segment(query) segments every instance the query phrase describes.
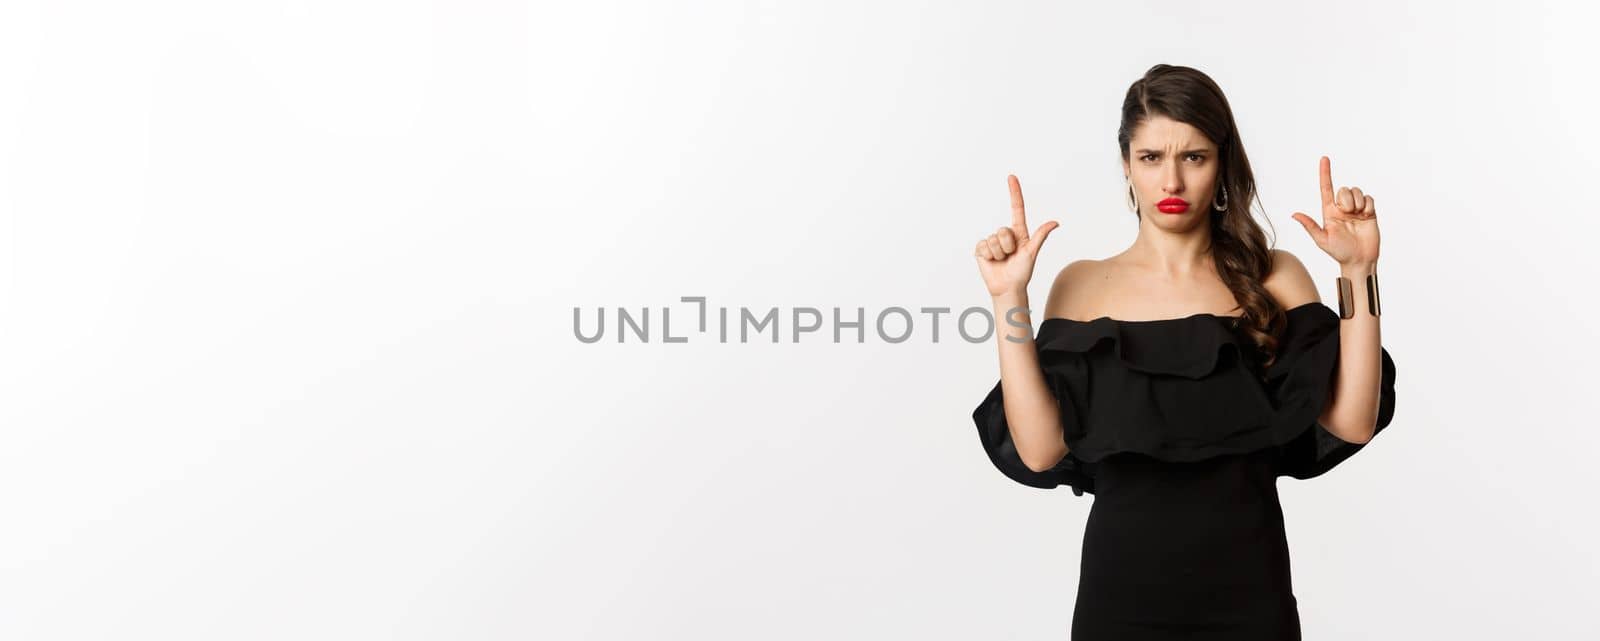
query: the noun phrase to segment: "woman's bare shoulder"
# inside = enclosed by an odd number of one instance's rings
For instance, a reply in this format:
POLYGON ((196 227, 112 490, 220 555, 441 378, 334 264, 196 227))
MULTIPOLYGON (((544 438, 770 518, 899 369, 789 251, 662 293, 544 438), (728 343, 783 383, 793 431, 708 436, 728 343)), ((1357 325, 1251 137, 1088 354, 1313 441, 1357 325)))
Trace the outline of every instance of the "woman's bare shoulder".
POLYGON ((1273 249, 1270 272, 1262 284, 1283 309, 1291 309, 1310 302, 1321 302, 1320 296, 1312 276, 1303 262, 1291 252, 1281 249, 1273 249))
POLYGON ((1098 279, 1105 264, 1104 260, 1090 259, 1078 259, 1070 262, 1059 271, 1053 282, 1046 303, 1044 318, 1076 318, 1075 314, 1088 300, 1092 291, 1091 284, 1098 279))

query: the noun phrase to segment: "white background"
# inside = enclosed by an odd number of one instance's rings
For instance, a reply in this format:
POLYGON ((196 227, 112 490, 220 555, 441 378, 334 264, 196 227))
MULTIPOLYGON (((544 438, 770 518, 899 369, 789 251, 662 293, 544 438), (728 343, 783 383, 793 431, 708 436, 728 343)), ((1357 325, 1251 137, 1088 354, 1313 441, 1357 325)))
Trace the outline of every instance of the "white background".
POLYGON ((1064 639, 1069 631, 1083 523, 1093 497, 1027 488, 1002 477, 981 452, 970 413, 999 376, 995 349, 920 325, 904 344, 879 340, 869 322, 884 308, 988 306, 971 251, 975 240, 1007 222, 1005 174, 1020 176, 1035 225, 1058 219, 1036 274, 1125 249, 1137 228, 1125 204, 1114 133, 1123 92, 1153 63, 1199 67, 1228 93, 1256 174, 1268 233, 1307 263, 1331 306, 1336 268, 1289 216, 1317 210, 1316 160, 1329 154, 1335 181, 1375 195, 1382 227, 1383 341, 1398 363, 1398 412, 1386 433, 1326 477, 1280 482, 1306 639, 1565 638, 1591 631, 1600 565, 1595 499, 1595 269, 1597 148, 1592 20, 1559 2, 1483 10, 1468 4, 1320 3, 497 3, 303 2, 7 2, 0 18, 0 198, 5 225, 0 471, 0 639, 1064 639), (688 295, 734 309, 866 308, 866 342, 831 342, 831 325, 798 341, 730 343, 694 331, 688 295), (573 335, 573 308, 651 308, 653 341, 582 343, 573 335), (676 345, 660 342, 660 308, 673 307, 676 345))

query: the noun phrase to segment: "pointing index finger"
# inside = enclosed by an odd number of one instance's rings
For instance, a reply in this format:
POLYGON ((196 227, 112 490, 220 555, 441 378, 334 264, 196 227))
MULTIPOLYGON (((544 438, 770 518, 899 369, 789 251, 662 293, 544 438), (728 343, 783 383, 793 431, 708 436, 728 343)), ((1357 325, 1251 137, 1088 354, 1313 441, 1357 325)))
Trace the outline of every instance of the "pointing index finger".
POLYGON ((1015 175, 1008 175, 1008 181, 1012 214, 1012 219, 1013 227, 1025 230, 1027 229, 1025 217, 1024 201, 1019 181, 1015 175))
POLYGON ((1325 205, 1332 204, 1334 200, 1334 190, 1331 175, 1331 160, 1325 155, 1321 157, 1319 170, 1320 174, 1320 186, 1323 204, 1325 205))

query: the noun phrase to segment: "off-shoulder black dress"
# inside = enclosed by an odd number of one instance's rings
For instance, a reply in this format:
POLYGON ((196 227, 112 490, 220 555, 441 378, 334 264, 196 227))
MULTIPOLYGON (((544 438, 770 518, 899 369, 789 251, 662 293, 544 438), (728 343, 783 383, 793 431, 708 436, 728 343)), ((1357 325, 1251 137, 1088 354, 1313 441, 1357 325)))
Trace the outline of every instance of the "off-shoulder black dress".
MULTIPOLYGON (((1034 473, 1021 462, 1010 436, 998 383, 973 413, 982 444, 993 464, 1010 479, 1037 488, 1071 487, 1076 495, 1094 494, 1082 545, 1080 574, 1071 629, 1074 641, 1170 639, 1300 640, 1297 603, 1291 587, 1289 553, 1275 479, 1280 476, 1305 479, 1321 475, 1365 446, 1340 440, 1316 422, 1331 396, 1339 359, 1339 317, 1325 303, 1313 302, 1289 309, 1276 362, 1261 375, 1260 354, 1233 317, 1202 313, 1182 318, 1144 321, 1045 319, 1034 339, 1047 385, 1059 403, 1068 455, 1052 469, 1034 473)), ((1382 380, 1377 428, 1381 431, 1393 417, 1395 368, 1387 349, 1380 348, 1382 380)))

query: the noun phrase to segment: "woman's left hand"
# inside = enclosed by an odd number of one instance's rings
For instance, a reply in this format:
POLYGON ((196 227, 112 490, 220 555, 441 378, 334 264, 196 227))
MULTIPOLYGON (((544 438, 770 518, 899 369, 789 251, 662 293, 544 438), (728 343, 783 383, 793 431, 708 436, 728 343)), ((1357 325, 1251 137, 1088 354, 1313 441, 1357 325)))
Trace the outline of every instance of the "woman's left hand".
POLYGON ((1293 216, 1305 229, 1317 246, 1342 265, 1376 264, 1379 252, 1379 231, 1375 213, 1375 202, 1372 196, 1366 195, 1357 187, 1341 187, 1335 192, 1331 177, 1330 159, 1323 155, 1320 160, 1320 178, 1323 222, 1320 226, 1304 213, 1296 211, 1293 216))

